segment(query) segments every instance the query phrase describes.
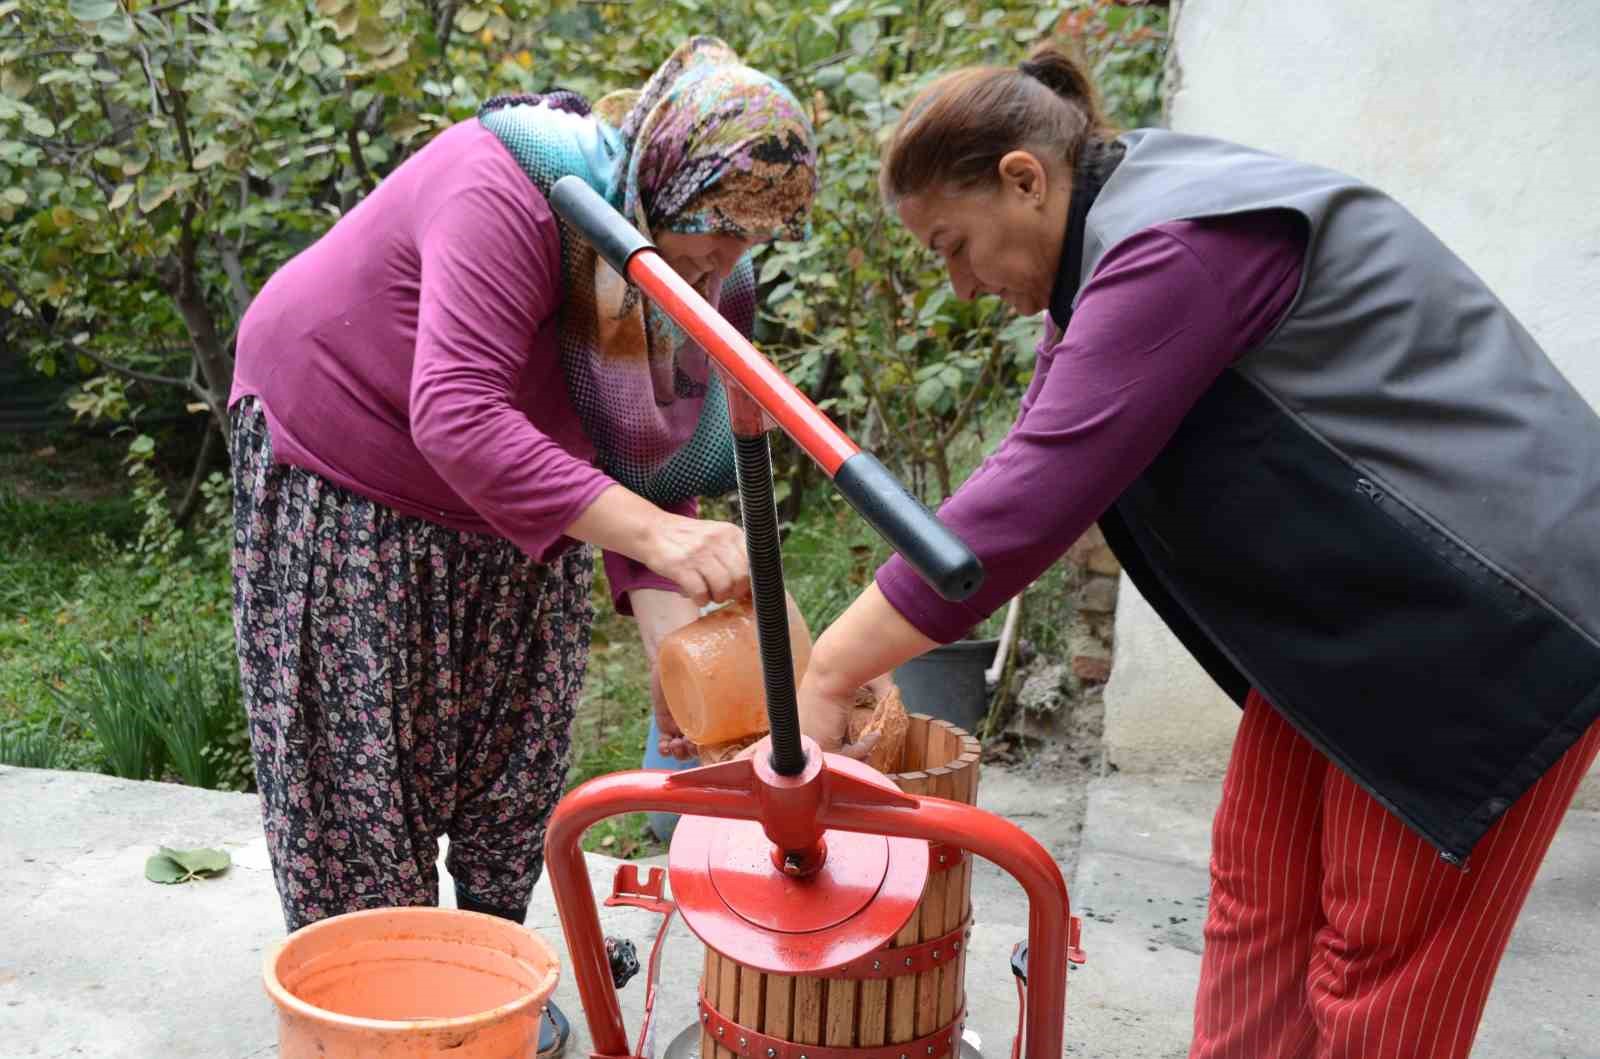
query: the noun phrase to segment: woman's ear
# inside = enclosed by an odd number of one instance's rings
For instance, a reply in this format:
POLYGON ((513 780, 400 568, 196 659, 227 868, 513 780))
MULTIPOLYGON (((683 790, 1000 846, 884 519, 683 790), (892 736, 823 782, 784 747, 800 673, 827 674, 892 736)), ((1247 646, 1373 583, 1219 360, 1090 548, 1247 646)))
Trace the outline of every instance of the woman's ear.
POLYGON ((1007 153, 998 161, 998 170, 1003 192, 1021 197, 1037 204, 1044 202, 1048 189, 1048 171, 1039 158, 1027 150, 1017 149, 1007 153))

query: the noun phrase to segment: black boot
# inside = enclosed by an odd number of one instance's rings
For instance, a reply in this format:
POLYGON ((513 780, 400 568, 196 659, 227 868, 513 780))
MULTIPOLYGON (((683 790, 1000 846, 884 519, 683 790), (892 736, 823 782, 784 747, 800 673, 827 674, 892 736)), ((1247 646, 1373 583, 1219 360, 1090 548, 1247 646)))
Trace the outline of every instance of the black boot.
MULTIPOLYGON (((537 1059, 554 1059, 562 1054, 570 1035, 570 1023, 552 999, 547 1002, 541 1022, 537 1053, 537 1059)), ((520 924, 526 920, 526 909, 512 910, 494 906, 478 900, 456 888, 456 906, 462 910, 488 914, 520 924)))

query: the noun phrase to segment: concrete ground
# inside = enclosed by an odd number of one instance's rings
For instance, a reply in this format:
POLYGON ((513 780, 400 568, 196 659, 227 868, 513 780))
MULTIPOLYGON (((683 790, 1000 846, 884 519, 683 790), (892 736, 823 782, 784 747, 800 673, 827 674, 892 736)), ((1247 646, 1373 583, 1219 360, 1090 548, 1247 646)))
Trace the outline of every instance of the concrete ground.
MULTIPOLYGON (((276 1055, 274 1015, 259 982, 263 953, 283 932, 253 797, 80 774, 0 768, 0 1055, 251 1059, 276 1055), (227 848, 235 866, 222 878, 178 886, 153 885, 142 877, 145 858, 162 844, 227 848)), ((1164 1059, 1185 1054, 1205 900, 1207 832, 1217 784, 1162 782, 1117 776, 1092 782, 1081 840, 1072 820, 1073 795, 1023 775, 990 768, 984 774, 979 803, 1020 822, 1071 869, 1074 910, 1084 917, 1089 964, 1071 972, 1066 1055, 1091 1059, 1164 1059)), ((1600 1059, 1600 956, 1600 814, 1578 813, 1569 818, 1536 885, 1502 968, 1475 1055, 1484 1059, 1600 1059)), ((1005 1059, 1014 1030, 1017 1000, 1008 969, 1010 946, 1025 935, 1026 910, 1019 886, 982 861, 974 876, 975 925, 968 976, 970 1025, 990 1059, 1005 1059)), ((699 944, 679 926, 667 950, 658 1043, 690 1023, 701 960, 699 944)), ((645 956, 655 916, 624 908, 602 911, 607 932, 634 938, 645 956)), ((541 883, 527 923, 564 951, 548 887, 541 883)), ((556 996, 574 1018, 575 1037, 568 1054, 581 1059, 589 1044, 569 975, 556 996)), ((636 1032, 643 991, 639 978, 623 994, 630 1035, 636 1032)), ((606 894, 615 861, 592 857, 595 889, 606 894)))

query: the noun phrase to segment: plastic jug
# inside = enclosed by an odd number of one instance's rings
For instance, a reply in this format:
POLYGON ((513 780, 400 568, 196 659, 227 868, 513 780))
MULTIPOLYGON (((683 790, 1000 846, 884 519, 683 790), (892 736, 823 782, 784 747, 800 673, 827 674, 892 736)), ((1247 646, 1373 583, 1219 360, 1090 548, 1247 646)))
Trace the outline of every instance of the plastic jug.
MULTIPOLYGON (((753 607, 749 600, 728 604, 669 634, 659 646, 658 663, 663 693, 672 716, 689 739, 701 745, 721 744, 767 730, 765 690, 753 607)), ((789 634, 797 685, 808 663, 812 644, 810 632, 792 597, 786 594, 789 634)))

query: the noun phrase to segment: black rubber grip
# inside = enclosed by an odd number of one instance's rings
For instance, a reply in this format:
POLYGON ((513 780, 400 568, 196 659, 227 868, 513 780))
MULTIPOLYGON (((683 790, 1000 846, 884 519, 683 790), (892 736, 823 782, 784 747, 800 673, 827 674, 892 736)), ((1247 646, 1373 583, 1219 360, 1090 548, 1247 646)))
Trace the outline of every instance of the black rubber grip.
POLYGON ((984 573, 980 562, 966 544, 918 501, 872 454, 860 451, 843 462, 834 477, 834 484, 862 517, 944 598, 956 602, 972 596, 983 583, 984 573))
POLYGON ((569 174, 557 180, 551 188, 549 202, 557 214, 579 231, 617 272, 625 277, 628 261, 637 251, 653 247, 631 224, 598 193, 579 177, 569 174))

